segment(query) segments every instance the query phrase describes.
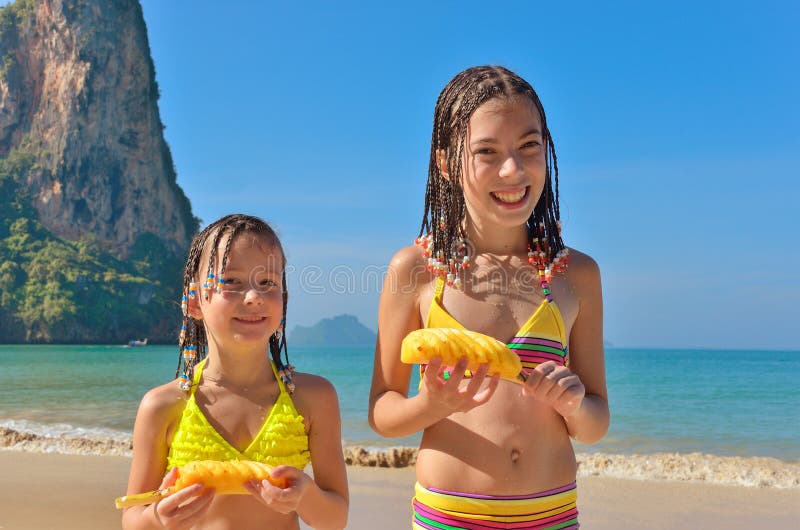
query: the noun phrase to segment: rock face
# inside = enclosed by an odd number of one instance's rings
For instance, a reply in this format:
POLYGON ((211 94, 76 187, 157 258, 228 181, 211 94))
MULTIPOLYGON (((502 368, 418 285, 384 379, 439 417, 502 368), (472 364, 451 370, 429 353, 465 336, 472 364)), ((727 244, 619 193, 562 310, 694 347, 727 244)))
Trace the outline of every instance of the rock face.
POLYGON ((157 103, 159 95, 142 12, 137 0, 19 0, 0 9, 0 342, 125 343, 147 337, 150 343, 174 342, 180 323, 179 301, 183 261, 198 223, 182 190, 178 187, 170 151, 165 141, 157 103))
POLYGON ((176 185, 176 175, 157 106, 159 96, 141 7, 136 0, 19 0, 0 12, 0 158, 16 148, 32 153, 36 159, 26 182, 41 224, 57 236, 71 241, 91 233, 123 260, 140 234, 154 234, 171 252, 183 254, 198 226, 184 192, 176 185))

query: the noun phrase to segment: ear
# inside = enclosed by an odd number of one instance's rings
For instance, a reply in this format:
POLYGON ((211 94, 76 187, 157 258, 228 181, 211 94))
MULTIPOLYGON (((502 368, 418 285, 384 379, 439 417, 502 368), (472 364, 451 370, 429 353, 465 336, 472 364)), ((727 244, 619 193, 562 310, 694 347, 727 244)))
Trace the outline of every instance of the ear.
POLYGON ((447 165, 447 160, 446 151, 443 149, 437 149, 435 153, 436 160, 436 164, 443 177, 449 181, 449 173, 447 165))
POLYGON ((187 301, 187 314, 196 320, 202 320, 203 318, 202 312, 200 308, 200 298, 201 294, 199 293, 193 298, 189 298, 187 301))

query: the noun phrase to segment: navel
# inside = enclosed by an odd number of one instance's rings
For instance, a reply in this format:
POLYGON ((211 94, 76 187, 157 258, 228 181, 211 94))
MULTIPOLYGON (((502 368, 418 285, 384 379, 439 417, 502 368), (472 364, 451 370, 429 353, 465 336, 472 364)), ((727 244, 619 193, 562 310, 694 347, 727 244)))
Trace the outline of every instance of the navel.
POLYGON ((514 464, 517 462, 521 454, 519 450, 515 448, 513 448, 510 453, 511 462, 514 464))

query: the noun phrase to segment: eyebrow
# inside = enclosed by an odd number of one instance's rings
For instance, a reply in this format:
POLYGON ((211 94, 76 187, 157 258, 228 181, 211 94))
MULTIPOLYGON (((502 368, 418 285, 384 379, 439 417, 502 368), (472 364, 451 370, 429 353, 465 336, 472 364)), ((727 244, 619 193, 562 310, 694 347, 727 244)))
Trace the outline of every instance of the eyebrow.
MULTIPOLYGON (((227 266, 225 270, 226 273, 234 273, 238 274, 245 273, 251 274, 252 270, 248 272, 245 268, 241 268, 234 266, 227 266)), ((260 274, 273 275, 280 275, 283 271, 276 269, 263 267, 258 273, 260 274)))
MULTIPOLYGON (((476 140, 470 143, 470 145, 487 144, 492 144, 497 143, 496 139, 492 137, 485 137, 476 140)), ((532 135, 537 136, 541 136, 542 134, 540 130, 536 128, 533 128, 528 131, 519 137, 520 139, 532 135)))

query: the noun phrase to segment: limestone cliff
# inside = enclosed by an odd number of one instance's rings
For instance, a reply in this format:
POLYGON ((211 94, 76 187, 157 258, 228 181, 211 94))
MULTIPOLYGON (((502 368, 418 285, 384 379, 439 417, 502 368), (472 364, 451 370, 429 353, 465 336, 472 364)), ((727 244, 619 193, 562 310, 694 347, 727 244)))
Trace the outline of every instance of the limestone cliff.
POLYGON ((0 31, 0 157, 19 147, 35 155, 36 162, 27 176, 27 184, 41 223, 57 236, 73 241, 90 232, 124 258, 140 235, 151 232, 176 254, 184 252, 197 226, 186 197, 178 186, 170 152, 165 142, 157 102, 159 96, 142 11, 137 0, 20 0, 4 9, 0 31))
POLYGON ((0 9, 0 342, 127 342, 131 339, 149 337, 150 343, 173 341, 178 327, 181 266, 198 222, 183 191, 178 186, 170 152, 165 140, 157 103, 159 95, 142 12, 138 0, 19 0, 0 9))

